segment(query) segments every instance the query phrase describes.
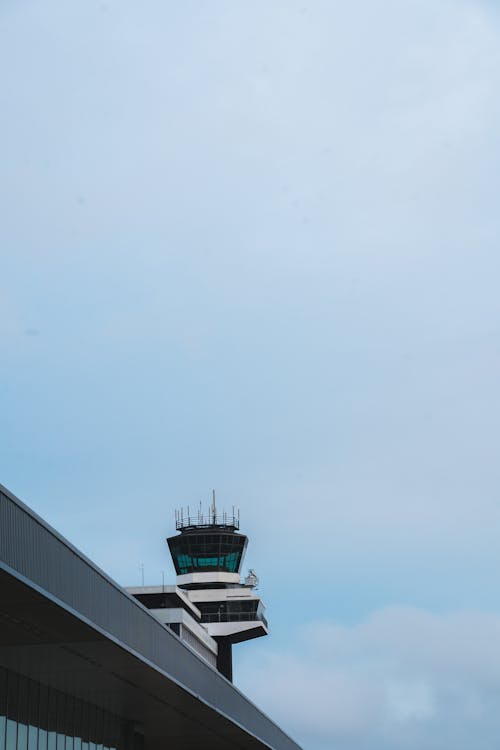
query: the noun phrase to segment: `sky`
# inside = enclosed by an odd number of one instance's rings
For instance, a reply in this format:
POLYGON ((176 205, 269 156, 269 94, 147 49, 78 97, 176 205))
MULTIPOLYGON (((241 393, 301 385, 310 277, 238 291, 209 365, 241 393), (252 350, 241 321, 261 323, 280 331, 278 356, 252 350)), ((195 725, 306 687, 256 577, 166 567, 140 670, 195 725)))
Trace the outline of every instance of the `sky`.
POLYGON ((235 649, 235 683, 308 750, 489 750, 497 747, 500 728, 499 447, 500 429, 500 210, 500 6, 488 0, 220 0, 144 0, 0 1, 0 481, 123 585, 150 584, 174 578, 164 539, 174 530, 174 508, 208 502, 215 487, 220 507, 240 507, 243 531, 251 537, 245 565, 257 569, 272 634, 235 649))

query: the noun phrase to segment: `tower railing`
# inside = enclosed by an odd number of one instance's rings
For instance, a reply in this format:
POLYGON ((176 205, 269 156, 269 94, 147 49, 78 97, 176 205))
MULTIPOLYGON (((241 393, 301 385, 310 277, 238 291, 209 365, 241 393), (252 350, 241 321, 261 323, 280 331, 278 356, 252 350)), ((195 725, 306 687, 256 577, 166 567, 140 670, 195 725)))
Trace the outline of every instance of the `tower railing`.
POLYGON ((175 518, 177 531, 184 531, 196 529, 224 528, 230 530, 238 530, 240 525, 240 517, 239 510, 235 511, 234 505, 231 513, 224 512, 218 513, 216 509, 212 507, 207 512, 203 512, 201 506, 193 512, 188 505, 187 509, 182 508, 176 511, 175 518))
POLYGON ((215 613, 202 613, 201 622, 207 624, 213 623, 246 622, 262 622, 268 629, 268 621, 264 615, 256 612, 251 613, 247 612, 237 613, 222 611, 215 613))

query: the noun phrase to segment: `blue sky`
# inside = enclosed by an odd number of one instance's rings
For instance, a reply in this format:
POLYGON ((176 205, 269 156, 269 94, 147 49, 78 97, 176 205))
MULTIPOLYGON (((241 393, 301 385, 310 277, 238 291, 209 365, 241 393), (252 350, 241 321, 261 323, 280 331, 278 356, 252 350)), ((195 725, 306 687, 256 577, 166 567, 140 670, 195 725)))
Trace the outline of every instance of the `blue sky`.
POLYGON ((272 636, 238 649, 236 682, 310 750, 496 748, 500 652, 500 598, 498 590, 500 359, 499 231, 500 17, 495 2, 417 0, 170 2, 4 0, 0 7, 0 344, 0 480, 123 584, 139 584, 141 561, 149 584, 174 575, 163 540, 172 531, 175 507, 207 501, 214 486, 221 504, 239 505, 250 545, 246 562, 257 569, 272 628, 272 636))

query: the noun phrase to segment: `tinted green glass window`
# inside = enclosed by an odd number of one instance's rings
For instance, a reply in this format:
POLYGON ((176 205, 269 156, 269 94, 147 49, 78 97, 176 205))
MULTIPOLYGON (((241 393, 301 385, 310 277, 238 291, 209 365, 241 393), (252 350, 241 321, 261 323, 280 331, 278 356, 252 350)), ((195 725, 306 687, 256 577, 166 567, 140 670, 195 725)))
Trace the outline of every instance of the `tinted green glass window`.
POLYGON ((239 558, 239 553, 235 552, 226 555, 225 562, 225 566, 229 572, 235 572, 237 569, 239 558))
POLYGON ((208 567, 218 567, 220 564, 220 557, 201 557, 197 559, 197 564, 199 568, 208 567))

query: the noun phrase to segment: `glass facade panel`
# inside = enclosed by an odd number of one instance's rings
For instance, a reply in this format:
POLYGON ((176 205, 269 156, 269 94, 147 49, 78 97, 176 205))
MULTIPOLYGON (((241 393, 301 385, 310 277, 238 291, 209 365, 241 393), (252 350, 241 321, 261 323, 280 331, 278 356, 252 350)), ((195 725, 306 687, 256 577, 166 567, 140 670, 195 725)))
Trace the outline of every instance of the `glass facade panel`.
POLYGON ((28 729, 28 750, 37 750, 38 746, 38 727, 30 725, 28 729))
POLYGON ((41 688, 39 690, 39 717, 38 724, 39 722, 38 743, 38 750, 48 750, 48 735, 46 727, 48 726, 48 690, 41 688))
POLYGON ((18 723, 17 734, 17 750, 27 750, 28 733, 28 729, 27 725, 22 723, 18 723))
POLYGON ((23 677, 19 675, 17 690, 17 717, 18 721, 17 734, 17 750, 27 750, 28 738, 28 721, 29 691, 30 683, 23 677))
POLYGON ((124 722, 119 718, 92 705, 18 675, 0 667, 0 750, 103 750, 107 750, 113 746, 113 750, 123 750, 123 738, 126 734, 124 722))
POLYGON ((17 742, 17 723, 15 720, 7 719, 6 738, 6 750, 16 750, 17 742))
POLYGON ((72 697, 68 696, 66 698, 65 719, 64 723, 65 739, 65 750, 73 750, 75 725, 75 701, 72 697))
POLYGON ((6 721, 7 703, 7 678, 6 671, 0 668, 0 750, 5 750, 6 721))

